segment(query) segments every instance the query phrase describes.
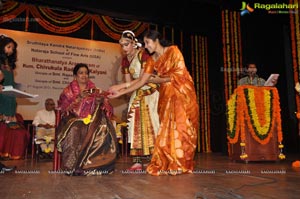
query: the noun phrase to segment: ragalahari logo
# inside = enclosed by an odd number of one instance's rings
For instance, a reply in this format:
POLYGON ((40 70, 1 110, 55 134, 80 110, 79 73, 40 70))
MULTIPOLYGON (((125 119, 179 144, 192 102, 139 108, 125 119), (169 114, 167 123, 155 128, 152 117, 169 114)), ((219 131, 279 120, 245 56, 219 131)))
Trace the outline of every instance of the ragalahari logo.
POLYGON ((244 16, 245 14, 249 14, 255 10, 248 5, 250 4, 247 4, 247 3, 243 1, 242 4, 242 6, 240 10, 241 10, 241 16, 244 16))

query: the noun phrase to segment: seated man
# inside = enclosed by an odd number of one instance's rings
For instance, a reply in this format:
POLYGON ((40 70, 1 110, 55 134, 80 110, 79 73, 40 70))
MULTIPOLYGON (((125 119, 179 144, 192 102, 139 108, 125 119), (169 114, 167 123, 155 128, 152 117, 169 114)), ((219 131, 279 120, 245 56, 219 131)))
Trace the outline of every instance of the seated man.
POLYGON ((265 80, 257 75, 257 67, 255 63, 250 63, 246 65, 246 70, 247 76, 246 76, 242 78, 238 81, 238 85, 247 85, 260 86, 264 86, 265 82, 265 80))
POLYGON ((40 143, 41 150, 42 152, 49 153, 54 151, 54 143, 53 141, 55 137, 55 103, 53 99, 52 98, 48 98, 45 102, 45 108, 43 109, 38 111, 35 116, 33 121, 33 125, 36 126, 36 141, 39 145, 40 143))

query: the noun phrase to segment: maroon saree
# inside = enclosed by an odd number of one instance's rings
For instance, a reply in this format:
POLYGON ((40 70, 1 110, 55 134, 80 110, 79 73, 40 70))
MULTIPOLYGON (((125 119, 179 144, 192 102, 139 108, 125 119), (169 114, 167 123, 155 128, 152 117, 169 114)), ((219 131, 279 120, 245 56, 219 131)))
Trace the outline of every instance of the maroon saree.
POLYGON ((115 129, 108 116, 106 107, 105 98, 103 97, 96 97, 94 103, 95 111, 91 114, 89 119, 85 118, 81 118, 72 113, 65 117, 63 117, 58 126, 57 131, 57 148, 60 153, 61 151, 62 161, 62 169, 71 175, 102 175, 111 173, 114 169, 115 161, 117 157, 117 146, 115 129))

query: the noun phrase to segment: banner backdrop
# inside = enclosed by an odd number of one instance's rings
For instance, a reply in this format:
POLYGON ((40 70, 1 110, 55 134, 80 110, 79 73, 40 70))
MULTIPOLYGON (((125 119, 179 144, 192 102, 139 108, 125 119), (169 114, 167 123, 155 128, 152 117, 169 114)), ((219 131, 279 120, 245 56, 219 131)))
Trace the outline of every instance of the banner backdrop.
MULTIPOLYGON (((104 42, 66 37, 9 30, 4 29, 0 29, 0 34, 4 34, 14 39, 18 43, 17 52, 17 67, 15 70, 15 81, 20 85, 19 89, 26 92, 40 95, 36 98, 21 98, 17 99, 17 112, 21 113, 25 120, 32 120, 36 112, 40 109, 44 108, 44 103, 45 99, 50 97, 57 101, 61 92, 73 79, 73 67, 78 63, 84 63, 88 64, 90 71, 90 79, 95 82, 96 86, 104 90, 108 89, 111 85, 122 82, 122 75, 120 71, 121 53, 119 43, 104 42)), ((122 112, 127 110, 127 97, 125 96, 118 99, 111 100, 115 114, 119 120, 122 118, 122 112)))

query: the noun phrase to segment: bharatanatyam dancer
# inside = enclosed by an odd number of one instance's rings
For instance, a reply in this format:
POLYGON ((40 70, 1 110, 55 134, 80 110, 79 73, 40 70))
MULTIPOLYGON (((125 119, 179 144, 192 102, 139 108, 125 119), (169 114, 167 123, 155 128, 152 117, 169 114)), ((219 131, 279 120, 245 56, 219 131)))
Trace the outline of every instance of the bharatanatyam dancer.
MULTIPOLYGON (((158 90, 159 84, 147 83, 146 84, 132 93, 130 98, 127 118, 128 132, 128 141, 130 144, 130 154, 133 158, 134 164, 128 170, 140 170, 143 168, 142 163, 142 158, 150 159, 151 154, 153 153, 155 141, 159 126, 159 117, 157 111, 157 109, 159 94, 158 90)), ((119 42, 125 55, 122 60, 122 70, 126 84, 122 84, 125 88, 129 86, 133 80, 138 79, 144 72, 144 66, 150 55, 147 52, 138 41, 133 32, 129 30, 124 30, 119 41, 119 42)))

